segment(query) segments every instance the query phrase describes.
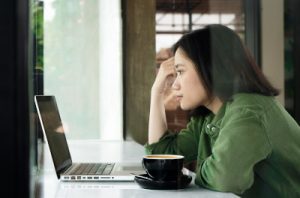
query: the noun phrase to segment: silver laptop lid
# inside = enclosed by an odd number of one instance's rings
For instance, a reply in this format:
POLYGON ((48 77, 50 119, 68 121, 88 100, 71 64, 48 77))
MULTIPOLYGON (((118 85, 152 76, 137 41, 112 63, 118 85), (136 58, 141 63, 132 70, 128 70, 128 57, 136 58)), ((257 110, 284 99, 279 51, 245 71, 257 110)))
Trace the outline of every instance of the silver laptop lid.
POLYGON ((35 103, 37 110, 42 129, 48 143, 52 158, 56 171, 57 177, 60 178, 60 174, 72 165, 72 161, 67 142, 65 135, 64 130, 55 97, 56 96, 37 95, 35 97, 35 103))

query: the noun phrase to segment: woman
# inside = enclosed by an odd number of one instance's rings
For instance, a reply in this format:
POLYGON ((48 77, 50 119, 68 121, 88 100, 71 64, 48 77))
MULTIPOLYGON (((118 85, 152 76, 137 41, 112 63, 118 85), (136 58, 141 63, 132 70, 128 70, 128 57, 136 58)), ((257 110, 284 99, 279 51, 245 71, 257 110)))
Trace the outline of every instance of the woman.
POLYGON ((197 166, 195 184, 217 191, 232 192, 243 197, 295 197, 299 196, 300 176, 300 129, 298 124, 274 98, 279 93, 268 81, 255 63, 237 35, 227 27, 220 25, 210 25, 202 29, 194 31, 183 36, 174 46, 175 57, 162 63, 159 71, 151 90, 151 102, 149 120, 149 131, 148 144, 145 145, 147 153, 152 154, 157 153, 180 154, 185 156, 186 162, 197 160, 197 166), (163 100, 163 90, 165 83, 176 71, 177 75, 172 87, 183 110, 194 110, 195 114, 184 130, 177 134, 169 133, 167 128, 163 100))

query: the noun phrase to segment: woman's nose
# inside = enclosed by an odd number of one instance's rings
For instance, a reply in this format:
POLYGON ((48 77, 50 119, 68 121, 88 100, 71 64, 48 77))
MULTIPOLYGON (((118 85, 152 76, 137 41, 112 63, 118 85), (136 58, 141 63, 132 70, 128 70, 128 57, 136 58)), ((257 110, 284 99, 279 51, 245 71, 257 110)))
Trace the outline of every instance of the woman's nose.
POLYGON ((178 82, 178 78, 176 77, 172 85, 172 89, 174 90, 178 90, 180 87, 179 83, 178 82))

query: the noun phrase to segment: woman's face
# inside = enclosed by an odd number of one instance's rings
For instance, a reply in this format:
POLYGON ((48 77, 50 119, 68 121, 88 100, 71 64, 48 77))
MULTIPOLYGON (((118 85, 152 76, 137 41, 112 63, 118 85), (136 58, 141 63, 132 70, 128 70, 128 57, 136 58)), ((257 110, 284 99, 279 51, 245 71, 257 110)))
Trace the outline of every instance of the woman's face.
POLYGON ((176 96, 176 98, 179 102, 182 109, 185 110, 191 110, 203 105, 205 106, 209 103, 209 99, 207 95, 206 91, 200 80, 199 76, 197 72, 194 64, 186 55, 184 51, 180 48, 177 48, 175 55, 175 68, 177 76, 172 86, 176 96))

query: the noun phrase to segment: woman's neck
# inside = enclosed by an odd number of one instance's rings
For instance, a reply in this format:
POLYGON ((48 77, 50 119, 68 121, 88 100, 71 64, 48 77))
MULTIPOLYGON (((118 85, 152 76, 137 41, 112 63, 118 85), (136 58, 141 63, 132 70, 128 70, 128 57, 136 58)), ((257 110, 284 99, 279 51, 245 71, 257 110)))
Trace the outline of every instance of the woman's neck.
POLYGON ((204 106, 216 115, 220 109, 222 107, 223 103, 218 97, 214 97, 207 105, 204 106))

